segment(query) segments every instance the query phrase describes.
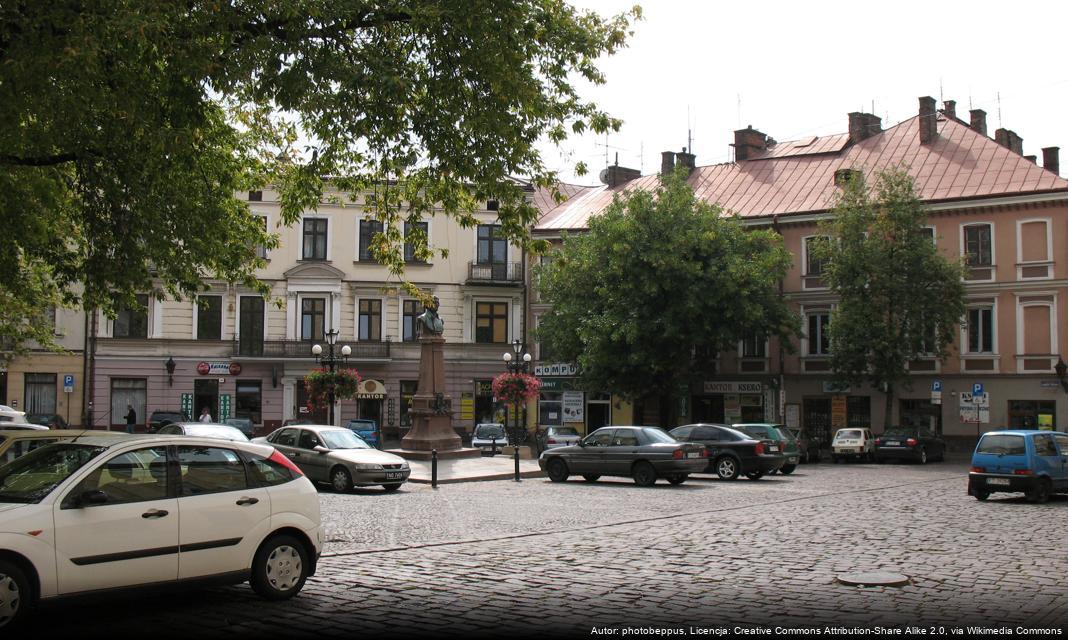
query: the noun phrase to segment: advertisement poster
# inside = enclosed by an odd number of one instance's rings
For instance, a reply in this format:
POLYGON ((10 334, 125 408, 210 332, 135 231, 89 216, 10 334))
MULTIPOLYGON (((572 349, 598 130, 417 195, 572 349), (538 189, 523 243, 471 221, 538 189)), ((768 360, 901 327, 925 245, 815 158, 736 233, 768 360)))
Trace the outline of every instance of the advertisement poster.
POLYGON ((831 405, 831 424, 833 429, 838 429, 846 427, 847 423, 847 400, 845 395, 837 395, 832 398, 831 405))
POLYGON ((564 422, 584 422, 584 393, 580 391, 566 391, 562 393, 563 419, 564 422))

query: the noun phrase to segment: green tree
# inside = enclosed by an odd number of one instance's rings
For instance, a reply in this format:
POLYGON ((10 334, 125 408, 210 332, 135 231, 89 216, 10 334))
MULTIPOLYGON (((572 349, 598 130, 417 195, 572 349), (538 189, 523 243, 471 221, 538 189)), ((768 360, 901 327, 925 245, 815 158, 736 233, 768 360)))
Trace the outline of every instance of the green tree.
MULTIPOLYGON (((571 132, 617 129, 620 123, 577 95, 575 81, 604 82, 595 60, 623 46, 640 9, 607 19, 556 0, 270 0, 249 3, 241 0, 13 0, 0 4, 0 224, 12 232, 0 260, 0 337, 51 342, 51 334, 31 320, 42 307, 58 302, 112 311, 118 302, 133 306, 138 290, 179 297, 197 292, 205 276, 257 286, 255 246, 276 243, 234 194, 272 184, 280 190, 284 225, 329 197, 370 208, 385 225, 373 248, 398 277, 403 273, 403 223, 440 210, 468 225, 475 202, 498 199, 503 233, 532 249, 527 229, 537 214, 512 176, 524 176, 542 188, 555 184, 555 175, 544 166, 535 145, 545 138, 558 142, 571 132), (324 175, 342 195, 328 196, 324 175)), ((432 254, 421 236, 420 258, 432 254)))
POLYGON ((880 172, 874 189, 869 189, 860 173, 849 180, 839 198, 832 218, 821 226, 824 236, 813 244, 814 256, 824 261, 823 280, 840 299, 831 315, 829 330, 831 367, 839 384, 869 384, 885 393, 885 424, 890 424, 896 388, 909 383, 908 363, 920 356, 933 356, 945 360, 964 315, 963 264, 940 256, 929 229, 925 229, 926 213, 915 192, 913 179, 902 169, 880 172))
POLYGON ((554 260, 538 271, 542 299, 553 307, 541 318, 537 338, 552 345, 555 357, 578 363, 585 388, 615 393, 630 399, 659 398, 663 427, 674 425, 677 389, 710 373, 715 353, 736 348, 739 340, 751 335, 774 336, 786 339, 797 334, 798 321, 780 295, 779 286, 792 261, 778 234, 769 230, 747 230, 737 219, 724 217, 718 208, 697 200, 680 172, 667 178, 657 192, 634 191, 616 199, 604 213, 591 219, 588 233, 566 237, 554 260))

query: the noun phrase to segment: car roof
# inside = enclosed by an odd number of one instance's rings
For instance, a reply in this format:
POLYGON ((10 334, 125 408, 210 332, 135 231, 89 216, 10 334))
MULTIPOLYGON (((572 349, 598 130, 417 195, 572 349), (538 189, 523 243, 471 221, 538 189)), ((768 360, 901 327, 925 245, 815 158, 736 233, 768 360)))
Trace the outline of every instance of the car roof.
POLYGON ((218 427, 233 428, 233 426, 225 423, 209 423, 190 421, 182 421, 180 422, 175 422, 171 423, 166 427, 175 426, 187 426, 210 427, 218 427))
POLYGON ((341 430, 350 431, 345 427, 340 427, 332 425, 306 424, 292 424, 283 428, 298 428, 312 431, 335 430, 341 430))
MULTIPOLYGON (((0 434, 9 439, 14 438, 18 438, 22 439, 29 438, 60 437, 77 437, 85 434, 102 433, 108 432, 80 429, 46 430, 24 429, 0 429, 0 434)), ((121 436, 128 436, 129 434, 122 433, 121 436)), ((117 431, 115 435, 119 435, 117 431)))
POLYGON ((1025 435, 1048 434, 1068 435, 1068 433, 1046 430, 1024 429, 1008 429, 1004 430, 1001 430, 986 432, 982 434, 983 436, 990 435, 1025 435))

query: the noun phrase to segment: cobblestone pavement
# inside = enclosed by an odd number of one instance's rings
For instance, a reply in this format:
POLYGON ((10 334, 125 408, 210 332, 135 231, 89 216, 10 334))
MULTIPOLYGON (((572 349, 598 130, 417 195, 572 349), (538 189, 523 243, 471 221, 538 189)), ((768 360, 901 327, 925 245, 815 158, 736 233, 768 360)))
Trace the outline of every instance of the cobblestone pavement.
POLYGON ((81 637, 95 632, 113 637, 142 636, 147 628, 192 637, 269 637, 590 636, 593 627, 655 627, 679 629, 744 626, 932 626, 1061 627, 1068 619, 1068 554, 1061 538, 1068 522, 1068 497, 1060 496, 1041 506, 1010 495, 981 503, 966 495, 967 466, 960 462, 928 465, 807 465, 790 475, 729 482, 697 477, 678 487, 639 488, 626 479, 606 479, 591 485, 575 478, 563 485, 537 479, 430 486, 410 484, 394 495, 371 489, 348 494, 320 493, 329 542, 317 573, 297 598, 284 603, 264 603, 245 585, 139 599, 131 597, 94 604, 56 604, 45 608, 36 625, 46 632, 81 637), (834 581, 842 573, 878 569, 904 573, 912 582, 901 588, 849 588, 834 581))

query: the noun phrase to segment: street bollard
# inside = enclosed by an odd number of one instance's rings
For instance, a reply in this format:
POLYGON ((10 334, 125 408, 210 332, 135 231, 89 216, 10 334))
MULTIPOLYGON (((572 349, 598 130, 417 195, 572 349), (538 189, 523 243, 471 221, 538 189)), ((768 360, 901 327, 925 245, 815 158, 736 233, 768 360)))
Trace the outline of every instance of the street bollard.
POLYGON ((519 447, 520 446, 516 445, 512 448, 514 449, 515 482, 521 482, 520 473, 520 464, 519 447))
POLYGON ((432 466, 432 483, 431 481, 432 488, 436 489, 438 484, 437 480, 438 472, 438 462, 437 453, 436 449, 432 449, 432 460, 431 458, 432 466))
POLYGON ((491 455, 494 456, 498 453, 496 441, 496 437, 492 437, 491 440, 491 455))

